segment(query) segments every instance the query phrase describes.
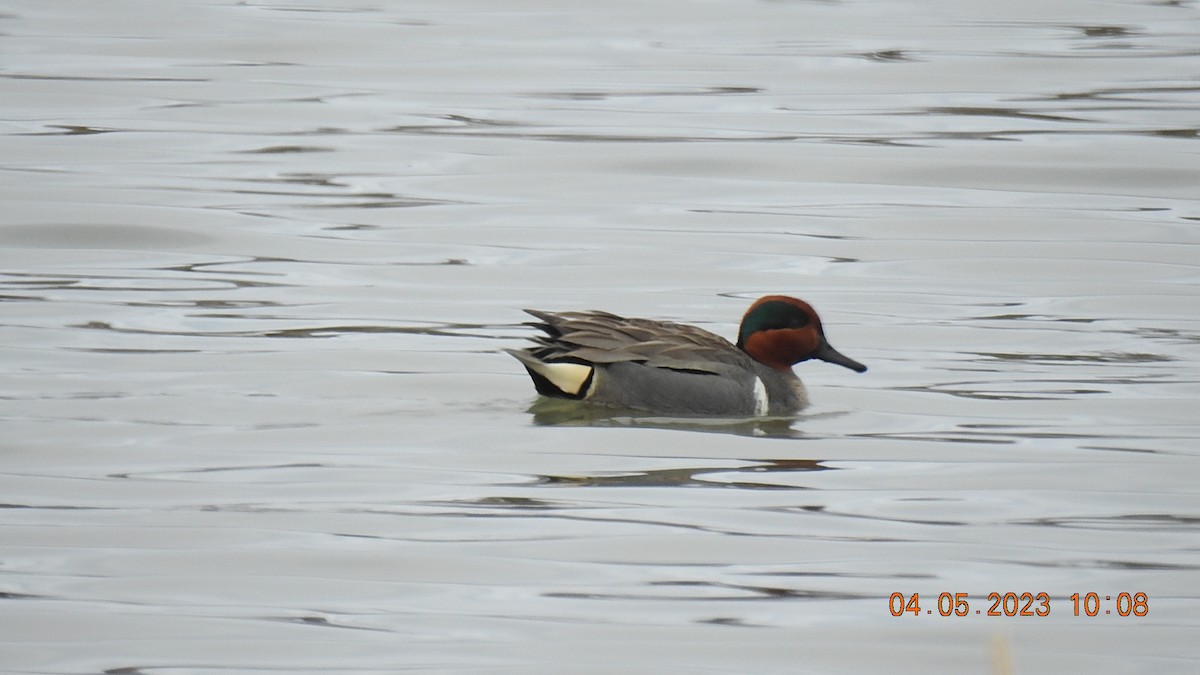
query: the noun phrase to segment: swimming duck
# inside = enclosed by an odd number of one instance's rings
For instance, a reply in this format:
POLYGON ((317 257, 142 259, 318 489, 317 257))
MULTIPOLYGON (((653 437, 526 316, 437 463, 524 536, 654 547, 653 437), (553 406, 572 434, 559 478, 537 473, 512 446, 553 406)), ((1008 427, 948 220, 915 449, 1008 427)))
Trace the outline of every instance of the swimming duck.
POLYGON ((862 373, 867 367, 835 350, 826 339, 819 316, 807 302, 788 296, 770 295, 753 302, 742 318, 736 345, 716 334, 694 326, 639 318, 627 318, 601 311, 563 312, 524 310, 541 321, 529 324, 546 333, 532 338, 537 345, 523 350, 506 349, 525 366, 539 394, 666 414, 740 417, 792 414, 809 404, 804 387, 791 366, 809 359, 823 360, 862 373))

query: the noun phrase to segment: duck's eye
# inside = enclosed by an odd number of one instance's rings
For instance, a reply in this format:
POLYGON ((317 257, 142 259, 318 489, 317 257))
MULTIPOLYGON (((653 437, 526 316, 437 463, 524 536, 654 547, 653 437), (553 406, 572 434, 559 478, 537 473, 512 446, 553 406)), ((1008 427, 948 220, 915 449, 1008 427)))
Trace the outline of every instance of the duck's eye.
POLYGON ((803 314, 799 314, 790 318, 787 325, 788 328, 803 328, 809 324, 809 320, 807 316, 803 314))

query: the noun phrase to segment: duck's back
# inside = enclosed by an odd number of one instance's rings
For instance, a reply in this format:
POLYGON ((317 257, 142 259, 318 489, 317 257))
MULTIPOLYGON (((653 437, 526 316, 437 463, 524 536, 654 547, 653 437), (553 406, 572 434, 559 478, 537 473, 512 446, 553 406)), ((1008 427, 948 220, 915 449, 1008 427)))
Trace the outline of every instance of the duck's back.
POLYGON ((525 310, 543 322, 535 325, 547 334, 537 337, 539 357, 554 359, 577 359, 582 362, 597 363, 638 362, 654 367, 707 372, 722 374, 730 367, 748 371, 754 361, 726 339, 709 331, 693 326, 671 322, 636 318, 627 318, 601 311, 551 313, 537 310, 525 310))

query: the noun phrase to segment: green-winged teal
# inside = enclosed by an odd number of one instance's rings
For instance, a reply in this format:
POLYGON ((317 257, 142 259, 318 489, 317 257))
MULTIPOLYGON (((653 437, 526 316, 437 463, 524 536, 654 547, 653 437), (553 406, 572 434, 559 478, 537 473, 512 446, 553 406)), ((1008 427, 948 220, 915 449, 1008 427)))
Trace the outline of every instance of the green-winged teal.
POLYGON ((674 415, 714 415, 723 416, 783 415, 796 412, 808 404, 805 388, 792 369, 793 364, 815 358, 863 372, 868 368, 836 351, 827 341, 819 317, 808 303, 790 296, 770 295, 755 301, 743 316, 736 345, 722 337, 694 326, 639 318, 627 318, 600 311, 566 312, 526 311, 541 321, 531 324, 546 333, 533 338, 537 345, 523 350, 507 350, 526 367, 539 394, 674 415))

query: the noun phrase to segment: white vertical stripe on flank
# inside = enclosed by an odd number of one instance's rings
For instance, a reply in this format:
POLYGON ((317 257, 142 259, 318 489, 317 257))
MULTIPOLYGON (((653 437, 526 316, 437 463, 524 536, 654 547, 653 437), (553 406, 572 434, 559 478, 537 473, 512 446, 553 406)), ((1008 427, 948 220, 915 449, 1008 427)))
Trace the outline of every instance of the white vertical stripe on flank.
POLYGON ((765 385, 760 378, 756 378, 754 387, 755 409, 755 415, 760 416, 766 415, 769 409, 769 400, 765 385))

